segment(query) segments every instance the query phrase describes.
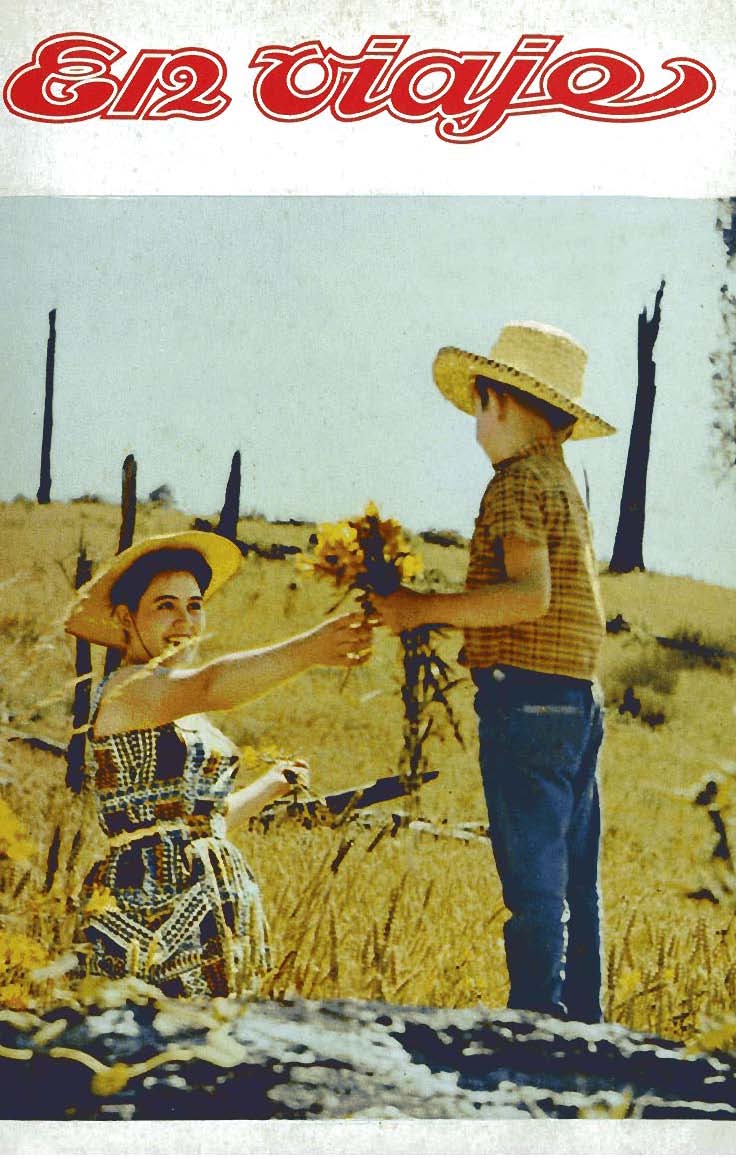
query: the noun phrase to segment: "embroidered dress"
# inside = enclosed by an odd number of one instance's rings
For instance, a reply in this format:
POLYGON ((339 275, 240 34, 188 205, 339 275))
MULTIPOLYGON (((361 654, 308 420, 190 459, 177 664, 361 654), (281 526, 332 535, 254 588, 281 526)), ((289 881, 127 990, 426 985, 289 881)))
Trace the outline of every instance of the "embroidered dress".
MULTIPOLYGON (((137 729, 88 740, 93 758, 91 773, 99 819, 110 845, 108 856, 93 866, 83 887, 84 972, 118 978, 131 974, 150 982, 172 996, 241 995, 255 990, 258 978, 269 966, 266 924, 257 885, 239 850, 225 839, 225 805, 238 765, 238 752, 232 743, 203 716, 190 716, 156 728, 137 729)), ((105 681, 97 688, 92 715, 94 719, 105 681)))

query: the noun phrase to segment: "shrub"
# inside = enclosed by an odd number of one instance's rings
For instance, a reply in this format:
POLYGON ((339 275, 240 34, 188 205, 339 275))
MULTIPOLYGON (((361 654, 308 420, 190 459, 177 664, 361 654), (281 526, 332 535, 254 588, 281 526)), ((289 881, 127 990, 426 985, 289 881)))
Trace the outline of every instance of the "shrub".
POLYGON ((438 545, 444 547, 455 547, 463 549, 467 547, 468 541, 464 537, 454 530, 444 530, 440 531, 431 529, 419 532, 419 538, 428 543, 438 545))
POLYGON ((727 667, 729 660, 733 660, 735 654, 730 640, 721 638, 684 625, 677 628, 667 640, 665 646, 669 653, 669 661, 676 666, 689 669, 701 664, 715 670, 722 670, 727 667))
POLYGON ((672 662, 672 656, 655 641, 628 640, 623 646, 620 658, 609 667, 603 678, 606 705, 617 707, 620 714, 629 714, 653 726, 661 725, 666 720, 667 698, 674 692, 679 676, 679 665, 672 662))
POLYGON ((164 508, 171 508, 174 504, 174 497, 172 489, 165 483, 151 491, 148 497, 150 502, 156 506, 164 508))

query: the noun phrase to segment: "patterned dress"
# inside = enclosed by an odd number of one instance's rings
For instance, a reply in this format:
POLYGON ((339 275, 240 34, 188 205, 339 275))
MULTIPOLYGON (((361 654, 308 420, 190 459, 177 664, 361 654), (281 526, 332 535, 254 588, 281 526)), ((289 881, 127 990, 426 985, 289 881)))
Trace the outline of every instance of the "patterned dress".
MULTIPOLYGON (((238 752, 232 743, 203 716, 190 716, 156 728, 137 729, 88 740, 94 762, 90 770, 100 823, 109 840, 109 855, 93 866, 83 886, 83 972, 117 978, 131 974, 155 985, 170 996, 244 995, 255 990, 259 976, 269 967, 267 929, 257 885, 239 850, 225 839, 225 802, 238 766, 238 752)), ((91 715, 94 719, 105 681, 98 686, 91 715)))

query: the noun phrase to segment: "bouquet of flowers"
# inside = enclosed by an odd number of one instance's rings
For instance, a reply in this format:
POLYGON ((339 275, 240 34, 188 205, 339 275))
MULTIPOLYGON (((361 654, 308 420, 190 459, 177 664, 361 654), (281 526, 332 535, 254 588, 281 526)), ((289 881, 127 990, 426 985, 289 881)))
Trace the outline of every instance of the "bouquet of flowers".
MULTIPOLYGON (((382 519, 376 505, 370 502, 360 517, 340 522, 320 525, 311 540, 313 554, 297 556, 298 568, 329 580, 339 589, 360 591, 362 604, 367 615, 371 613, 370 596, 372 592, 385 596, 392 594, 402 582, 412 582, 423 574, 422 559, 412 548, 400 524, 394 519, 382 519)), ((450 667, 437 653, 431 643, 431 633, 441 629, 431 626, 424 626, 415 630, 402 632, 404 680, 402 690, 404 713, 404 740, 399 767, 409 786, 419 785, 426 767, 423 746, 433 724, 435 705, 442 706, 457 740, 463 742, 446 693, 459 681, 450 679, 450 667)))
POLYGON ((297 567, 332 581, 337 588, 358 589, 368 595, 371 591, 387 596, 397 589, 402 581, 410 581, 421 574, 423 569, 421 557, 412 550, 399 523, 392 519, 381 519, 377 506, 370 502, 361 517, 346 521, 321 524, 312 538, 313 552, 311 556, 301 555, 297 558, 297 567))

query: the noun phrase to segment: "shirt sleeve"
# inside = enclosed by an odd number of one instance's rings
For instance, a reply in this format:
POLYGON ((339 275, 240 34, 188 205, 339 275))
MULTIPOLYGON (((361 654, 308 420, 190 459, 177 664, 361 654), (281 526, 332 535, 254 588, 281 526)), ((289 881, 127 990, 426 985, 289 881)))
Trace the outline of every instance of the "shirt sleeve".
POLYGON ((520 472, 508 471, 494 479, 487 492, 480 516, 484 534, 489 542, 513 538, 517 538, 534 545, 546 545, 548 538, 545 513, 546 499, 541 481, 535 474, 528 471, 520 472))

